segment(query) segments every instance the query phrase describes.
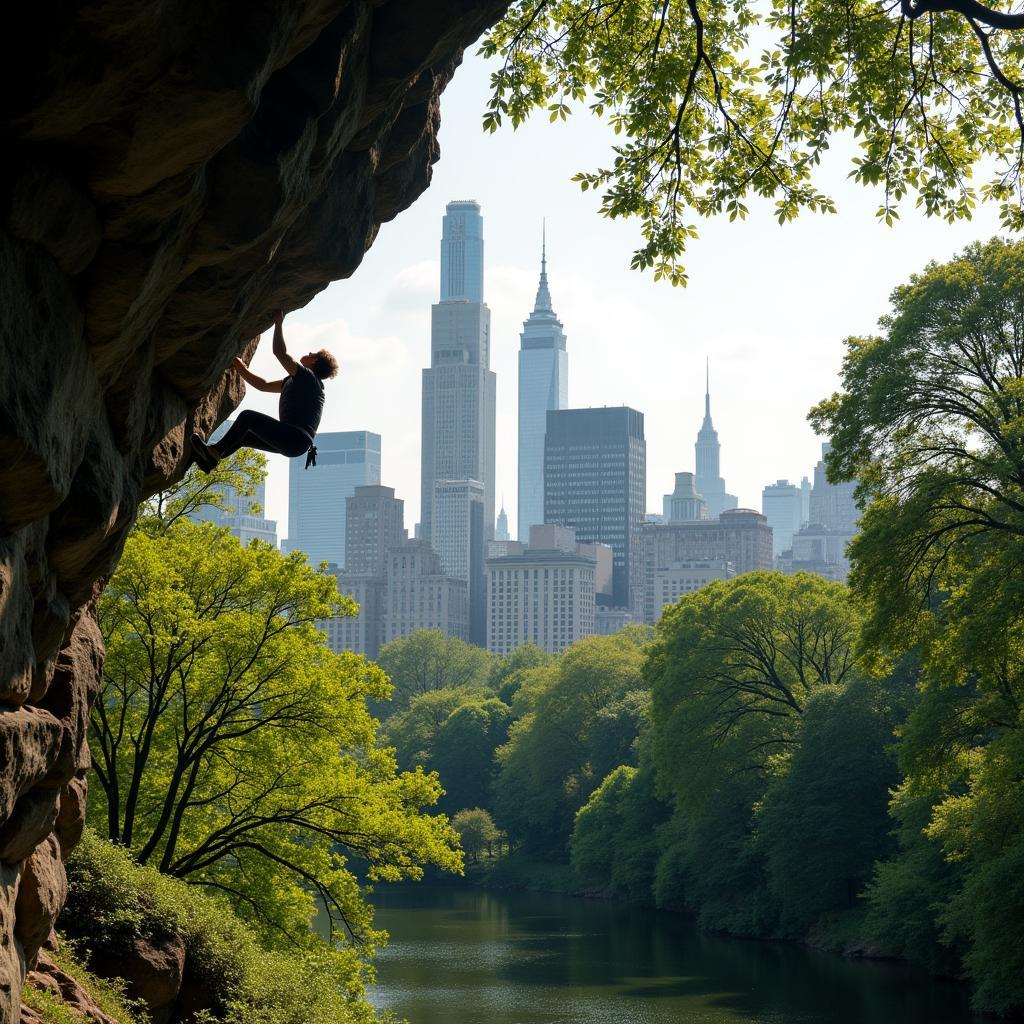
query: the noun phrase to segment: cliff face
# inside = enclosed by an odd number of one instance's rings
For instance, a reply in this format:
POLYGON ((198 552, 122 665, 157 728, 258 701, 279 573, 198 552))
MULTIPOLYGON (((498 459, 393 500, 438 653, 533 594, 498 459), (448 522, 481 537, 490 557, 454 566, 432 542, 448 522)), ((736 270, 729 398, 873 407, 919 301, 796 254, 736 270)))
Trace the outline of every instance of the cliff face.
POLYGON ((182 473, 191 430, 209 431, 241 398, 224 369, 270 322, 269 310, 301 306, 331 281, 352 274, 379 228, 423 192, 438 154, 439 97, 467 45, 500 15, 508 0, 227 0, 209 5, 176 0, 155 3, 93 2, 22 5, 4 16, 13 58, 0 67, 0 138, 3 144, 0 207, 0 1024, 18 1020, 18 991, 62 904, 66 884, 61 858, 80 837, 85 810, 88 707, 98 688, 104 651, 92 604, 114 566, 140 499, 182 473))

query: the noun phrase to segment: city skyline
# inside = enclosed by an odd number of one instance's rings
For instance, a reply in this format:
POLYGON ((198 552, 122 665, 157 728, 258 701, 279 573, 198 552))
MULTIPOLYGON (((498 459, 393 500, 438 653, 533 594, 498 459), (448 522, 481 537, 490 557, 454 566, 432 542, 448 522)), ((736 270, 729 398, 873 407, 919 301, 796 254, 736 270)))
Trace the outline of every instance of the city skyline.
MULTIPOLYGON (((700 221, 700 239, 691 242, 686 257, 690 285, 676 289, 628 266, 639 235, 637 223, 600 218, 597 199, 570 181, 573 172, 605 160, 611 137, 606 125, 583 114, 556 128, 535 119, 516 132, 482 133, 479 120, 491 66, 470 54, 446 93, 440 138, 442 155, 429 190, 398 222, 386 224, 353 279, 336 283, 286 319, 285 334, 291 349, 330 347, 341 361, 340 376, 328 385, 323 430, 367 429, 384 436, 382 479, 406 498, 410 529, 420 504, 419 380, 440 271, 437 224, 447 201, 470 195, 479 201, 487 216, 487 301, 492 313, 492 368, 497 374, 497 491, 505 493, 511 535, 517 536, 517 361, 523 318, 535 300, 541 220, 547 216, 547 261, 557 269, 557 310, 573 348, 572 406, 630 405, 645 413, 648 444, 647 511, 659 511, 677 472, 692 469, 693 443, 703 405, 705 357, 710 354, 714 379, 714 421, 723 450, 721 472, 742 507, 759 508, 762 488, 779 477, 798 481, 816 464, 821 443, 805 421, 807 410, 837 388, 844 336, 873 332, 893 289, 932 259, 947 259, 969 242, 999 232, 997 212, 980 207, 973 221, 951 226, 907 210, 893 229, 874 222, 877 195, 846 180, 850 143, 838 136, 829 152, 827 184, 840 206, 836 217, 806 216, 779 228, 768 204, 751 203, 746 222, 700 221)), ((287 464, 272 458, 267 488, 267 514, 287 537, 287 464)), ((256 373, 278 375, 267 335, 252 365, 256 373)), ((250 392, 243 406, 276 412, 276 397, 250 392)))

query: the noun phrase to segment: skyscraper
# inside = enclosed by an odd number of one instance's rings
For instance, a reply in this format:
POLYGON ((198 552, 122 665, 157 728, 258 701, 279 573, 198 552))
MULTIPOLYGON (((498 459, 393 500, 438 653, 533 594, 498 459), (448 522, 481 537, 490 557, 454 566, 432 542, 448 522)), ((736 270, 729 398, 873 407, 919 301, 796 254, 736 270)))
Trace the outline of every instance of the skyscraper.
POLYGON ((422 438, 420 539, 435 542, 432 520, 435 481, 479 481, 483 487, 486 540, 490 540, 494 526, 495 439, 495 375, 490 369, 490 312, 483 300, 483 245, 481 209, 474 200, 448 203, 442 230, 440 301, 432 306, 430 367, 422 371, 422 438))
POLYGON ((548 523, 574 527, 580 543, 604 542, 613 548, 613 602, 616 607, 632 607, 631 601, 639 601, 642 582, 639 543, 646 498, 646 455, 643 414, 628 407, 601 408, 547 411, 544 472, 544 520, 548 523))
POLYGON ((703 497, 707 505, 707 513, 710 519, 716 519, 723 511, 736 508, 738 503, 737 497, 726 492, 725 483, 720 474, 720 446, 717 433, 713 427, 710 409, 709 376, 706 385, 704 419, 695 444, 696 472, 696 489, 703 497))
POLYGON ((483 303, 483 267, 484 261, 483 222, 478 202, 471 201, 454 201, 447 204, 446 213, 442 220, 442 236, 440 248, 440 260, 441 272, 440 295, 441 301, 455 300, 483 303))
POLYGON ((813 487, 810 494, 809 505, 809 523, 841 532, 851 538, 857 531, 857 522, 860 512, 855 499, 856 481, 851 481, 835 484, 829 482, 826 473, 825 458, 831 450, 831 443, 822 443, 822 458, 815 466, 813 487))
POLYGON ((507 515, 503 505, 497 517, 497 522, 494 540, 498 542, 506 542, 510 540, 507 515))
POLYGON ((433 546, 440 558, 442 571, 445 575, 465 580, 468 586, 469 614, 469 641, 483 646, 486 642, 485 586, 484 569, 485 546, 484 489, 479 481, 439 481, 435 481, 433 513, 434 533, 433 546))
POLYGON ((517 529, 520 541, 528 542, 530 527, 544 523, 544 441, 547 411, 567 408, 568 402, 568 372, 566 338, 561 324, 552 308, 546 272, 546 237, 542 242, 541 272, 534 308, 523 326, 519 356, 518 514, 517 529))
POLYGON ((780 555, 792 548, 794 535, 799 531, 803 521, 802 512, 802 496, 801 489, 787 480, 777 480, 775 484, 766 485, 762 492, 762 511, 773 531, 773 545, 775 553, 780 555))
POLYGON ((447 635, 468 639, 468 588, 465 580, 443 574, 439 557, 427 541, 411 540, 390 551, 386 567, 386 590, 383 623, 383 642, 388 642, 421 629, 439 629, 447 635))
POLYGON ((398 546, 406 540, 404 525, 404 500, 396 498, 394 488, 370 485, 356 487, 346 503, 345 546, 345 572, 349 575, 367 575, 383 578, 389 548, 398 546))
POLYGON ((346 521, 346 499, 352 496, 357 486, 380 484, 381 460, 381 435, 365 431, 317 433, 317 465, 307 470, 304 455, 291 459, 289 467, 289 535, 286 545, 288 551, 302 550, 314 565, 326 560, 341 569, 345 567, 346 521))

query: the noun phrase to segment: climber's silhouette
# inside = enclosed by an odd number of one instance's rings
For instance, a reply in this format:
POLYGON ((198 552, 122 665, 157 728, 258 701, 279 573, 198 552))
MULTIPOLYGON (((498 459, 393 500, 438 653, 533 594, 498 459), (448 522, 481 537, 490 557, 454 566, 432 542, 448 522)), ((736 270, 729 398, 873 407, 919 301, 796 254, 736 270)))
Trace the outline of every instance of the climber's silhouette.
POLYGON ((197 434, 192 435, 192 458, 205 473, 215 468, 220 459, 228 456, 244 446, 293 457, 308 453, 306 465, 315 465, 315 434, 320 421, 324 403, 323 380, 334 377, 337 371, 337 361, 327 350, 309 353, 296 361, 286 350, 283 335, 283 313, 279 309, 275 315, 273 352, 289 375, 278 381, 268 381, 252 373, 239 358, 234 359, 233 367, 249 384, 263 392, 280 393, 279 420, 252 410, 241 411, 223 438, 214 444, 208 444, 197 434))

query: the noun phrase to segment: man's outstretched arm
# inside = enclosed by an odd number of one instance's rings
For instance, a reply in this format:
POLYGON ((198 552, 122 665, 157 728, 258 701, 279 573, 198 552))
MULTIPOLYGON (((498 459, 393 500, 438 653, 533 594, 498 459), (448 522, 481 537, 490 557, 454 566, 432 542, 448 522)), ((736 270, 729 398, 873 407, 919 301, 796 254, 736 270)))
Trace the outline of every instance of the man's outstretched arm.
POLYGON ((284 381, 268 381, 251 372, 245 364, 240 358, 236 357, 233 363, 233 368, 252 386, 258 390, 266 392, 281 393, 284 381))
POLYGON ((275 313, 275 322, 273 340, 273 353, 291 377, 298 371, 299 365, 287 352, 283 336, 283 311, 279 309, 275 313))

